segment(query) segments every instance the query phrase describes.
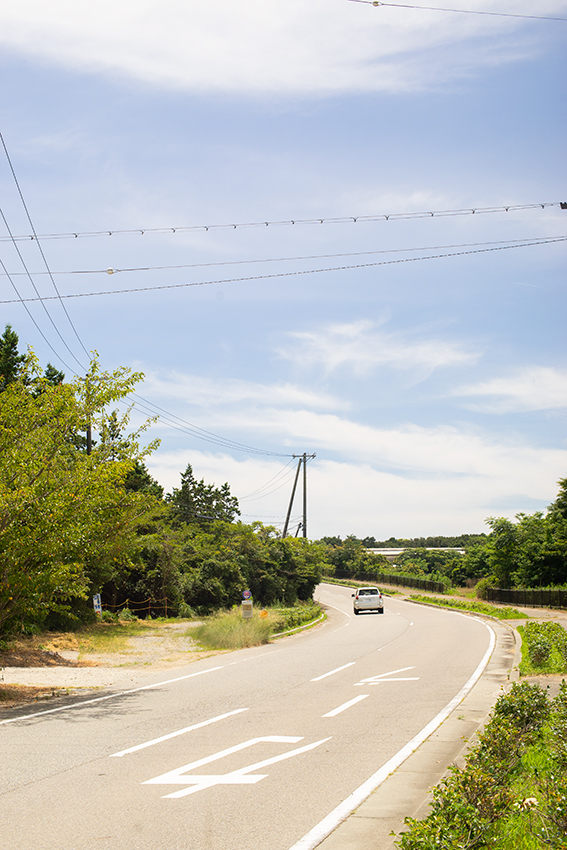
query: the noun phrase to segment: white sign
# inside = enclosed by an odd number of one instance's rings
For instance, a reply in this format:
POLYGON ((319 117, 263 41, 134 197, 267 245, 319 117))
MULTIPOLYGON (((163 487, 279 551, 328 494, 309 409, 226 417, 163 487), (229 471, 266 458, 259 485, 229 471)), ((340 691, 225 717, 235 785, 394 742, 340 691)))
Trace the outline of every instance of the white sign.
POLYGON ((253 604, 252 599, 242 600, 242 614, 243 618, 247 618, 248 619, 253 617, 253 604))
POLYGON ((188 772, 260 743, 298 743, 303 737, 275 736, 252 738, 244 743, 226 749, 219 752, 146 781, 141 784, 192 785, 164 796, 164 799, 177 799, 217 785, 254 784, 265 778, 267 774, 249 775, 254 771, 312 750, 331 739, 326 738, 311 744, 298 748, 290 750, 282 754, 224 774, 192 774, 188 772))
POLYGON ((102 612, 101 600, 101 596, 99 592, 93 596, 93 606, 94 610, 97 614, 101 614, 102 612))

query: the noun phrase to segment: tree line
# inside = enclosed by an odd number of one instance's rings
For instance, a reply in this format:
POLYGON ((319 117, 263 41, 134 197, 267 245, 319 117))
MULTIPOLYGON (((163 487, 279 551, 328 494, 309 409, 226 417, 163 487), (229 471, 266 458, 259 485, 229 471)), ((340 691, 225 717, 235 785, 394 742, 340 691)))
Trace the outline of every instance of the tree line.
POLYGON ((372 537, 358 538, 354 535, 347 536, 344 540, 339 537, 326 537, 321 540, 329 547, 328 560, 333 566, 353 576, 365 572, 396 572, 442 582, 449 586, 479 585, 479 593, 487 586, 506 588, 535 588, 567 585, 567 478, 559 480, 558 498, 545 510, 533 514, 517 513, 515 521, 500 517, 489 517, 486 521, 490 529, 488 534, 465 534, 458 536, 437 536, 405 539, 392 537, 384 541, 377 541, 372 537), (384 548, 405 548, 393 564, 379 553, 384 548), (432 547, 465 549, 465 555, 455 551, 431 551, 432 547))
POLYGON ((44 628, 63 628, 92 617, 92 595, 99 592, 111 610, 127 603, 166 600, 165 609, 172 614, 208 611, 237 604, 246 588, 260 604, 310 599, 320 576, 326 548, 310 541, 281 538, 274 528, 240 523, 238 502, 227 483, 217 487, 196 479, 189 463, 181 477, 181 486, 168 495, 148 472, 144 459, 159 445, 157 440, 143 446, 141 440, 150 420, 134 431, 129 430, 131 406, 121 416, 113 406, 124 401, 144 375, 125 369, 103 371, 95 354, 85 375, 69 381, 51 365, 43 370, 32 351, 20 355, 17 335, 8 324, 0 340, 0 634, 44 628))
POLYGON ((92 595, 99 592, 110 611, 128 604, 144 613, 197 614, 237 604, 246 588, 261 605, 310 599, 323 571, 342 570, 350 574, 377 571, 406 573, 456 585, 482 581, 500 587, 536 587, 567 584, 567 478, 560 480, 558 498, 543 512, 516 515, 516 522, 503 518, 488 518, 489 534, 376 541, 373 537, 325 537, 318 541, 282 537, 275 527, 241 522, 239 505, 227 482, 218 487, 196 478, 190 463, 181 475, 180 486, 167 495, 150 474, 144 462, 160 441, 141 443, 151 420, 130 431, 131 406, 120 415, 114 405, 124 402, 143 375, 124 368, 105 372, 94 354, 86 374, 70 380, 50 364, 43 370, 32 351, 20 355, 17 335, 8 324, 0 340, 0 634, 40 628, 65 628, 92 616, 92 595), (378 553, 380 548, 406 548, 395 566, 378 553), (464 548, 467 553, 428 551, 432 545, 464 548))

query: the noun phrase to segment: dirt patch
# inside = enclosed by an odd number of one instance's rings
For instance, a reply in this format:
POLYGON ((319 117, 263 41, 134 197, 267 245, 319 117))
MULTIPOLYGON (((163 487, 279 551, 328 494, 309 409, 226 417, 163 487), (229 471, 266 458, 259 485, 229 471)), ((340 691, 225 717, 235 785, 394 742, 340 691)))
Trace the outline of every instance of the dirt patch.
POLYGON ((50 686, 28 686, 4 684, 0 680, 0 709, 5 708, 10 708, 49 699, 60 696, 66 695, 70 690, 66 688, 57 688, 50 686))
POLYGON ((218 654, 217 652, 202 650, 191 636, 191 626, 198 623, 186 621, 147 625, 147 633, 131 635, 115 644, 112 648, 105 642, 99 646, 89 634, 73 633, 46 634, 11 641, 8 649, 0 651, 0 710, 72 693, 84 693, 86 689, 105 687, 126 679, 131 684, 141 673, 183 666, 201 658, 218 654))
POLYGON ((41 667, 64 666, 77 666, 77 662, 66 659, 54 651, 40 649, 30 646, 19 646, 0 652, 0 667, 41 667))

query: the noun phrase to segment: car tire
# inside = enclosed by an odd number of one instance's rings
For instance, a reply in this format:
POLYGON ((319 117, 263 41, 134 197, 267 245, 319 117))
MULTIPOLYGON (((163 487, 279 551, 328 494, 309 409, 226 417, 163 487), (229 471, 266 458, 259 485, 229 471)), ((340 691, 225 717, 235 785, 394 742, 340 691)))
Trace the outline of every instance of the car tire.
POLYGON ((356 609, 353 609, 353 611, 354 615, 358 615, 359 613, 360 612, 356 609))

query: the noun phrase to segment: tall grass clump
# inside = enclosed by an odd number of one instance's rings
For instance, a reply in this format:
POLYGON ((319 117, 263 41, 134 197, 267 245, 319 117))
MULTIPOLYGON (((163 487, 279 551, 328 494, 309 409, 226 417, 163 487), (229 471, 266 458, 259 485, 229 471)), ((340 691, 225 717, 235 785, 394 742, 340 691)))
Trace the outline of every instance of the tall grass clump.
POLYGON ((244 619, 240 611, 236 610, 228 612, 220 612, 199 626, 190 630, 190 635, 203 646, 210 649, 236 649, 265 644, 269 642, 272 626, 268 618, 262 618, 256 613, 251 619, 244 619))

